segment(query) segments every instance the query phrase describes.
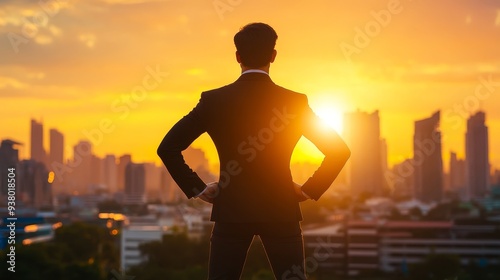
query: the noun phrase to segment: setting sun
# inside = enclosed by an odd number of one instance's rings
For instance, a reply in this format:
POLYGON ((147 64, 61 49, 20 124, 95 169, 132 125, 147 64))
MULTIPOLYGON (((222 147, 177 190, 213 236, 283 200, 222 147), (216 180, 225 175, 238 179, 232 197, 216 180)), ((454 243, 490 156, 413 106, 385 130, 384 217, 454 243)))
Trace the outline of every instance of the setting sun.
POLYGON ((325 124, 329 126, 339 133, 342 133, 343 125, 343 121, 342 112, 339 110, 330 107, 324 106, 326 107, 321 107, 315 110, 315 113, 321 118, 324 123, 325 124))

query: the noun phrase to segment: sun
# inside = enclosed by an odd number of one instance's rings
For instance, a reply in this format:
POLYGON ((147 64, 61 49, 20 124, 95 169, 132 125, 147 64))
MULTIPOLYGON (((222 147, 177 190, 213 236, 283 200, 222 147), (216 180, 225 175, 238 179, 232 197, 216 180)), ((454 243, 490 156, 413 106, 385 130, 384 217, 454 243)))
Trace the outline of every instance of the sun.
POLYGON ((343 127, 343 115, 341 111, 332 107, 324 106, 323 106, 314 110, 317 115, 321 118, 324 123, 325 124, 332 128, 338 133, 342 133, 343 127))

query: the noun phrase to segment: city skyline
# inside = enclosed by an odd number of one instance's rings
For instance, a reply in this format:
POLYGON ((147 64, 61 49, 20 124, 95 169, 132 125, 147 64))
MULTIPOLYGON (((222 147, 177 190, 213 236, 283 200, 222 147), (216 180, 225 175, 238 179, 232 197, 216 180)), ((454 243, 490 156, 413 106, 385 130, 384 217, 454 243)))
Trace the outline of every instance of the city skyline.
MULTIPOLYGON (((41 137, 40 135, 46 135, 43 130, 44 123, 31 119, 32 130, 36 136, 31 135, 30 139, 37 139, 34 149, 46 159, 42 161, 48 163, 50 159, 54 157, 50 152, 50 148, 57 149, 57 159, 63 156, 64 162, 74 159, 74 155, 77 153, 74 149, 76 144, 72 144, 65 141, 66 135, 57 128, 50 128, 48 136, 41 137), (57 144, 52 144, 51 138, 56 139, 57 144), (45 143, 40 151, 40 142, 45 143), (66 143, 63 147, 61 151, 61 143, 66 143)), ((315 150, 308 142, 301 139, 298 144, 292 156, 292 163, 307 163, 318 164, 322 157, 319 151, 315 150), (302 156, 304 160, 300 160, 298 156, 302 156), (307 155, 308 151, 311 154, 307 155)), ((453 153, 459 158, 465 158, 467 148, 464 144, 463 150, 448 150, 442 149, 443 170, 448 173, 450 172, 451 153, 453 153)), ((15 137, 3 137, 2 139, 11 139, 20 143, 19 155, 20 159, 32 159, 32 157, 26 155, 26 151, 33 149, 31 142, 25 142, 21 141, 15 137)), ((378 123, 376 131, 378 131, 379 145, 383 145, 384 153, 391 149, 391 144, 381 135, 380 121, 380 113, 377 109, 373 114, 377 114, 378 123)), ((217 173, 218 171, 218 162, 211 157, 210 150, 195 144, 191 147, 203 150, 207 154, 208 164, 211 171, 217 173)), ((393 162, 389 162, 389 155, 382 159, 381 167, 384 163, 390 169, 413 157, 415 153, 411 153, 399 161, 393 162)), ((345 117, 357 114, 369 114, 359 110, 344 113, 339 121, 343 122, 341 126, 345 127, 349 120, 345 117)), ((94 155, 104 158, 111 155, 117 156, 124 155, 132 155, 137 156, 133 151, 123 154, 117 154, 110 151, 102 154, 94 153, 94 155)), ((488 155, 490 166, 489 172, 494 172, 495 169, 500 169, 500 164, 497 165, 489 151, 488 155)), ((471 114, 469 118, 479 114, 483 114, 483 124, 487 126, 487 112, 479 111, 471 114)), ((86 141, 95 149, 95 138, 82 138, 77 142, 86 141)), ((138 162, 152 162, 161 167, 161 161, 155 158, 149 159, 143 160, 138 160, 138 162)), ((326 124, 338 130, 339 125, 333 124, 327 120, 322 119, 326 124)), ((339 133, 344 137, 350 138, 345 134, 352 130, 345 130, 339 133)), ((462 137, 465 144, 467 136, 467 131, 465 131, 462 137)), ((487 138, 490 140, 485 143, 493 143, 489 132, 487 138)), ((442 143, 449 138, 444 134, 442 143)), ((362 133, 363 129, 358 128, 356 133, 362 133)), ((492 150, 491 144, 486 150, 492 150)), ((467 126, 468 121, 467 119, 464 121, 467 126)), ((413 143, 410 138, 408 142, 413 143)), ((382 147, 377 148, 382 150, 382 147)))
MULTIPOLYGON (((330 124, 340 126, 342 113, 356 110, 380 112, 381 136, 387 140, 390 166, 412 156, 412 122, 438 110, 442 110, 443 151, 455 150, 460 158, 465 156, 466 119, 479 110, 487 112, 491 144, 500 142, 500 94, 500 55, 496 47, 500 42, 500 4, 496 1, 399 1, 395 0, 361 1, 329 1, 321 0, 292 4, 287 1, 261 1, 243 2, 218 9, 209 1, 114 0, 110 1, 66 1, 55 7, 41 7, 37 1, 2 1, 0 31, 6 40, 0 40, 0 95, 2 127, 0 137, 16 139, 25 143, 30 134, 25 125, 27 116, 42 119, 47 127, 56 127, 65 134, 67 143, 73 144, 89 135, 96 139, 95 152, 99 155, 132 153, 140 161, 158 161, 154 151, 166 130, 194 107, 202 92, 234 81, 239 76, 239 67, 234 58, 233 36, 242 25, 255 21, 269 22, 280 35, 276 47, 278 55, 271 68, 271 77, 276 83, 308 95, 311 107, 330 124), (24 21, 33 22, 32 16, 43 12, 47 17, 47 24, 38 28, 28 37, 23 33, 34 29, 24 21), (275 17, 275 8, 286 14, 294 14, 300 9, 301 17, 275 17), (141 135, 141 142, 130 136, 141 135)), ((302 143, 293 160, 317 160, 321 157, 310 145, 302 143)), ((211 165, 216 161, 216 150, 205 135, 193 145, 207 152, 211 165)), ((490 160, 495 167, 500 166, 500 146, 491 145, 490 160)), ((446 152, 443 159, 448 163, 450 155, 446 152)))

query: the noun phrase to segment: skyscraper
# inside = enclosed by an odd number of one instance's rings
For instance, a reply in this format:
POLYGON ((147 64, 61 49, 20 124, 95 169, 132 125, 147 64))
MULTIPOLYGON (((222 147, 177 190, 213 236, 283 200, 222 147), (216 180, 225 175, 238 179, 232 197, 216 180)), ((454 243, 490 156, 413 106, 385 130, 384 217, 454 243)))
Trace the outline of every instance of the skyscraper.
POLYGON ((31 140, 30 147, 31 155, 31 159, 46 164, 47 159, 46 157, 46 153, 44 149, 43 140, 43 124, 36 121, 36 120, 32 119, 31 122, 31 140))
MULTIPOLYGON (((64 165, 64 137, 62 133, 55 129, 50 129, 49 133, 50 141, 49 145, 50 145, 48 164, 47 167, 49 171, 59 170, 60 166, 64 165)), ((62 191, 61 186, 62 186, 63 178, 58 178, 63 176, 61 172, 54 172, 54 176, 56 176, 52 184, 52 190, 54 195, 62 191)))
POLYGON ((118 191, 123 191, 125 187, 125 175, 126 167, 131 161, 131 155, 126 154, 119 157, 119 162, 117 168, 117 185, 118 191))
POLYGON ((125 192, 125 197, 124 204, 141 204, 145 202, 145 168, 144 164, 136 164, 131 162, 127 164, 125 171, 125 187, 124 194, 125 192))
POLYGON ((93 175, 92 172, 92 144, 88 141, 79 141, 74 147, 74 154, 73 161, 69 165, 72 169, 71 177, 72 185, 71 191, 81 194, 85 194, 89 192, 89 188, 92 182, 93 175))
POLYGON ((52 204, 52 197, 51 182, 49 182, 49 173, 45 165, 39 161, 31 160, 24 160, 19 162, 18 179, 18 188, 17 192, 22 195, 17 196, 27 205, 36 208, 51 206, 52 204))
POLYGON ((117 190, 117 168, 116 159, 114 155, 106 155, 103 161, 104 178, 103 182, 107 187, 108 192, 111 193, 115 193, 117 190))
POLYGON ((466 172, 467 184, 466 199, 472 199, 484 197, 488 193, 489 183, 489 159, 488 155, 489 151, 488 146, 488 128, 485 124, 485 112, 477 112, 476 114, 471 116, 467 121, 466 144, 466 172))
POLYGON ((51 169, 51 165, 53 162, 64 163, 64 137, 62 133, 55 129, 50 129, 49 133, 50 139, 49 165, 48 168, 51 169))
POLYGON ((443 171, 441 139, 441 133, 439 128, 440 120, 440 111, 436 111, 431 117, 416 121, 415 125, 413 149, 414 150, 413 163, 415 167, 414 186, 415 187, 414 194, 416 198, 425 202, 440 201, 443 193, 443 171))
POLYGON ((465 161, 458 158, 456 153, 452 152, 450 154, 450 168, 449 172, 450 182, 450 190, 460 195, 460 197, 464 198, 466 181, 465 174, 466 170, 465 165, 465 161))
POLYGON ((380 124, 378 111, 371 113, 356 111, 358 112, 346 113, 344 116, 344 137, 351 150, 351 155, 349 163, 348 178, 350 182, 351 190, 354 195, 358 195, 362 193, 368 193, 378 195, 382 194, 383 190, 383 175, 381 153, 380 124))

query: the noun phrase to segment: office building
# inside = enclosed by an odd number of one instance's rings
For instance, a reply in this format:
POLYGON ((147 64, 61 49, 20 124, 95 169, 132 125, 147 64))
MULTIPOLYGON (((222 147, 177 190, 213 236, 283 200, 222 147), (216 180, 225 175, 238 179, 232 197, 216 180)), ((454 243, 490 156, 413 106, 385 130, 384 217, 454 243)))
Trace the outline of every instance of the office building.
POLYGON ((31 155, 31 159, 42 163, 46 164, 47 160, 46 153, 44 149, 43 127, 42 123, 32 119, 31 122, 31 136, 30 134, 31 140, 30 147, 31 155))
POLYGON ((439 201, 442 199, 443 191, 443 171, 441 137, 441 133, 439 128, 440 120, 440 112, 436 111, 431 117, 416 121, 415 125, 413 147, 414 154, 413 159, 413 165, 415 169, 414 182, 414 197, 424 202, 439 201))
POLYGON ((490 170, 488 152, 489 154, 488 141, 488 128, 485 124, 485 112, 478 112, 471 116, 467 121, 466 144, 466 187, 466 199, 476 199, 485 197, 488 193, 489 188, 490 170))
POLYGON ((378 111, 371 113, 356 111, 357 112, 347 113, 344 116, 344 138, 351 151, 351 156, 347 165, 348 171, 348 178, 351 189, 353 195, 358 195, 364 193, 375 195, 379 195, 383 193, 383 164, 386 160, 381 159, 383 152, 383 144, 380 137, 380 121, 378 111))

